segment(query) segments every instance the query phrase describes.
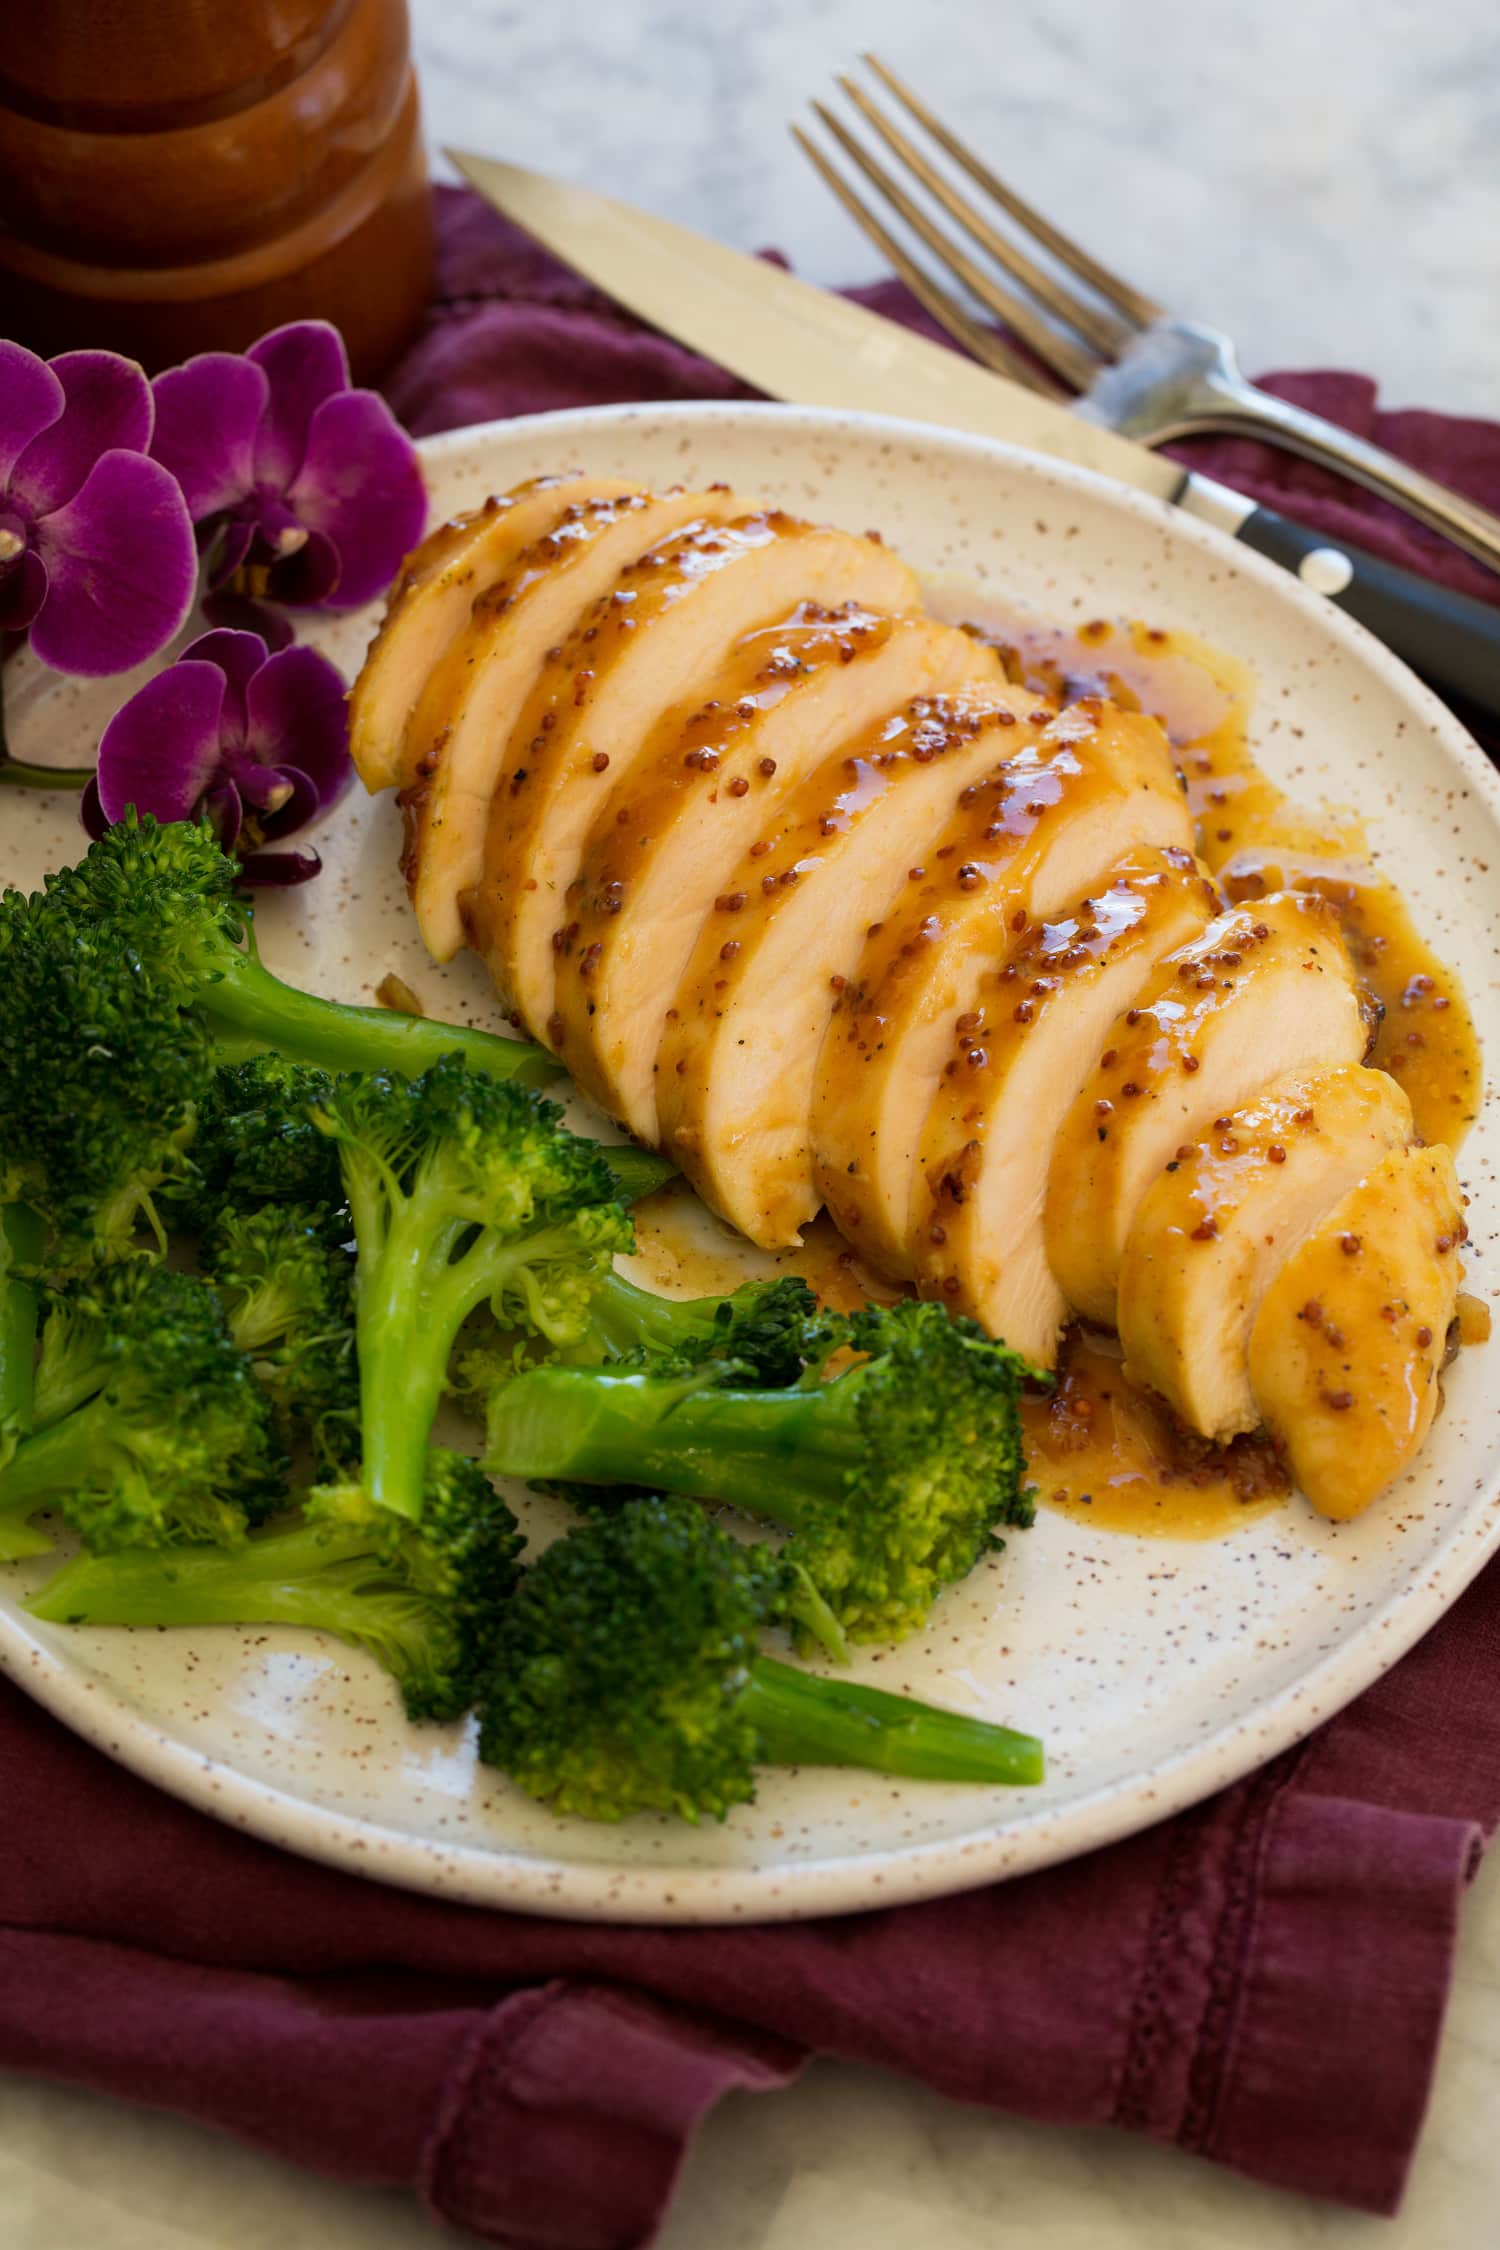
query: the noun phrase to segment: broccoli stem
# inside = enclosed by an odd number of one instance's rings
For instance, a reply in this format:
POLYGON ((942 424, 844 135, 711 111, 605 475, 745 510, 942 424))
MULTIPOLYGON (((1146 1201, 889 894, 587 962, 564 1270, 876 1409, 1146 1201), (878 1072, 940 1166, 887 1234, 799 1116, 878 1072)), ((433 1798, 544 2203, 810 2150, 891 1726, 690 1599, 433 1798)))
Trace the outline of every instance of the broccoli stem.
POLYGON ((670 1380, 639 1372, 547 1367, 531 1370, 495 1395, 489 1412, 487 1465, 497 1473, 524 1477, 635 1485, 728 1502, 794 1531, 812 1498, 837 1495, 859 1456, 852 1406, 857 1373, 805 1389, 742 1391, 704 1387, 702 1375, 670 1380))
POLYGON ((490 1077, 535 1086, 556 1077, 558 1065, 541 1050, 526 1042, 422 1017, 404 1016, 385 1009, 336 1003, 301 991, 275 977, 252 953, 230 956, 220 975, 204 984, 199 1001, 210 1030, 235 1042, 250 1040, 295 1060, 336 1072, 392 1069, 414 1077, 445 1054, 458 1052, 469 1067, 490 1077))
MULTIPOLYGON (((0 1492, 18 1445, 26 1440, 34 1421, 35 1355, 39 1299, 34 1283, 16 1273, 16 1266, 35 1265, 44 1253, 45 1231, 41 1218, 26 1205, 13 1204, 0 1207, 0 1492)), ((50 1550, 51 1541, 25 1523, 25 1509, 9 1517, 0 1497, 0 1561, 16 1560, 50 1550)))
MULTIPOLYGON (((339 1581, 331 1575, 340 1564, 370 1559, 369 1534, 356 1529, 342 1534, 301 1526, 263 1536, 233 1550, 189 1546, 169 1552, 123 1551, 101 1556, 81 1555, 55 1574, 27 1606, 47 1622, 155 1626, 218 1622, 308 1624, 338 1631, 339 1581)), ((351 1592, 348 1617, 359 1614, 351 1592)))
MULTIPOLYGON (((373 1267, 363 1264, 356 1285, 356 1337, 360 1375, 364 1489, 375 1502, 415 1521, 421 1514, 431 1426, 444 1391, 453 1344, 464 1321, 481 1303, 498 1297, 512 1281, 524 1287, 527 1267, 573 1248, 566 1231, 542 1232, 511 1245, 482 1234, 456 1258, 450 1254, 463 1229, 446 1222, 435 1235, 420 1190, 396 1213, 373 1267)), ((358 1239, 373 1242, 375 1232, 360 1227, 360 1199, 350 1187, 358 1239)))
POLYGON ((619 1199, 627 1205, 632 1205, 652 1195, 669 1180, 677 1177, 676 1168, 666 1157, 627 1143, 617 1144, 595 1144, 614 1177, 619 1199))
POLYGON ((1017 1785, 1039 1783, 1044 1777, 1044 1749, 1039 1739, 877 1689, 809 1674, 764 1656, 754 1664, 740 1707, 759 1730, 763 1763, 856 1766, 920 1780, 1017 1785))
MULTIPOLYGON (((604 1278, 591 1304, 589 1337, 581 1348, 563 1355, 570 1364, 595 1364, 636 1351, 665 1356, 714 1332, 715 1316, 723 1304, 734 1305, 735 1298, 710 1295, 691 1298, 670 1298, 640 1287, 616 1270, 604 1278)), ((601 1153, 618 1176, 617 1150, 605 1147, 601 1153)), ((622 1200, 636 1200, 622 1187, 622 1200)))
POLYGON ((98 1396, 22 1439, 0 1476, 0 1511, 24 1513, 83 1483, 104 1456, 114 1453, 114 1410, 102 1396, 98 1396))
POLYGON ((43 1220, 27 1206, 14 1203, 0 1207, 0 1464, 5 1458, 8 1444, 31 1429, 34 1399, 34 1366, 38 1316, 38 1296, 34 1283, 18 1274, 15 1268, 39 1264, 46 1244, 43 1220))

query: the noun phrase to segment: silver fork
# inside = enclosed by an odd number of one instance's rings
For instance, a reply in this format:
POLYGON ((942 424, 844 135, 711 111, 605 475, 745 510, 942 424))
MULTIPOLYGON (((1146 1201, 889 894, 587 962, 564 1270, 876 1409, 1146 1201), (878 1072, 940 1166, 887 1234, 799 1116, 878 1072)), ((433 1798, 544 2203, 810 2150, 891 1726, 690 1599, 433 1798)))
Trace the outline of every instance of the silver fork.
POLYGON ((1149 446, 1202 431, 1253 435, 1341 472, 1392 501, 1500 572, 1500 517, 1337 426, 1258 389, 1241 373, 1230 338, 1204 325, 1178 319, 1102 265, 1013 191, 878 58, 866 53, 863 62, 929 140, 997 206, 1020 236, 1000 229, 877 101, 853 79, 840 75, 838 85, 886 149, 930 201, 923 202, 825 103, 812 103, 818 119, 877 195, 984 311, 1001 322, 1027 352, 1016 352, 910 251, 805 130, 793 124, 793 135, 828 186, 927 309, 974 358, 1040 392, 1075 392, 1077 413, 1149 446), (983 252, 984 263, 933 215, 933 204, 983 252), (1061 266, 1084 288, 1069 288, 1054 269, 1061 266), (1025 237, 1050 263, 1030 253, 1025 237))

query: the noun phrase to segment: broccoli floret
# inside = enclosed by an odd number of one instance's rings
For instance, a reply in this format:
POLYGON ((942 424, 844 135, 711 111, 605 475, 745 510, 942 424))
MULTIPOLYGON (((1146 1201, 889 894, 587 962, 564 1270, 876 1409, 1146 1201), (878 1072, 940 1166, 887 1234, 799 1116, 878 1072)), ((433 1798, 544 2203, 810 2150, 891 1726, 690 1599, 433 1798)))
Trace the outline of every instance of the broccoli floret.
POLYGON ((414 1081, 383 1073, 342 1079, 315 1119, 339 1147, 357 1248, 356 1311, 364 1482, 376 1502, 412 1517, 420 1511, 423 1457, 456 1337, 467 1316, 486 1303, 500 1328, 537 1334, 557 1345, 584 1333, 591 1298, 617 1253, 633 1246, 632 1226, 600 1151, 561 1128, 559 1109, 521 1087, 477 1076, 456 1056, 444 1059, 414 1081))
POLYGON ((234 1550, 206 1546, 81 1557, 54 1576, 29 1605, 35 1615, 56 1623, 99 1625, 278 1624, 322 1629, 370 1652, 395 1678, 412 1719, 455 1719, 474 1703, 500 1617, 516 1583, 521 1537, 514 1517, 477 1464, 463 1455, 434 1451, 428 1458, 421 1527, 360 1503, 357 1492, 315 1493, 297 1520, 256 1534, 234 1550))
POLYGON ((596 1144, 614 1177, 616 1197, 624 1204, 632 1205, 653 1194, 676 1175, 676 1168, 669 1160, 658 1153, 628 1143, 608 1144, 596 1144))
POLYGON ((495 1388, 528 1368, 551 1360, 566 1365, 589 1366, 607 1363, 649 1364, 660 1374, 701 1366, 705 1361, 736 1361, 739 1380, 772 1385, 798 1382, 808 1358, 821 1351, 817 1302, 807 1284, 795 1276, 748 1282, 727 1296, 671 1299, 638 1287, 617 1271, 602 1278, 591 1299, 588 1326, 578 1340, 553 1348, 499 1331, 491 1321, 472 1334, 455 1370, 459 1396, 482 1415, 495 1388))
POLYGON ((273 1433, 270 1403, 247 1358, 233 1343, 218 1296, 209 1284, 139 1256, 101 1264, 50 1293, 35 1381, 33 1432, 21 1440, 0 1477, 0 1552, 15 1553, 17 1538, 36 1551, 26 1520, 37 1508, 54 1504, 94 1550, 207 1538, 232 1543, 276 1504, 284 1463, 273 1433))
POLYGON ((102 962, 114 961, 129 971, 138 1009, 161 1018, 188 1017, 201 1039, 217 1040, 235 1052, 262 1047, 327 1071, 387 1068, 416 1074, 446 1052, 461 1052, 474 1072, 535 1083, 556 1073, 551 1060, 526 1043, 432 1020, 319 999, 279 980, 258 960, 251 942, 250 908, 234 893, 239 871, 205 826, 182 822, 163 824, 131 813, 104 833, 75 867, 47 877, 44 892, 26 904, 33 924, 87 982, 102 962))
POLYGON ((939 1304, 909 1301, 823 1322, 818 1350, 843 1342, 863 1357, 841 1375, 778 1389, 743 1388, 733 1361, 705 1361, 697 1369, 539 1367, 495 1389, 488 1407, 486 1461, 495 1472, 529 1478, 658 1488, 732 1503, 794 1534, 789 1551, 853 1640, 897 1640, 921 1625, 941 1590, 963 1578, 994 1540, 996 1526, 1029 1524, 1033 1505, 1025 1487, 1018 1404, 1026 1363, 970 1321, 951 1318, 939 1304))
POLYGON ((248 1211, 267 1205, 290 1203, 338 1212, 344 1198, 337 1150, 312 1122, 312 1111, 333 1093, 332 1074, 270 1053, 246 1061, 221 1065, 211 1075, 197 1109, 187 1187, 175 1205, 195 1232, 209 1231, 221 1210, 248 1211))
POLYGON ((612 1821, 646 1809, 716 1819, 755 1795, 754 1767, 767 1763, 847 1764, 917 1778, 996 1783, 1035 1782, 1042 1777, 1042 1749, 1034 1739, 898 1696, 807 1674, 759 1653, 758 1634, 784 1607, 784 1580, 761 1550, 740 1546, 690 1502, 652 1496, 586 1522, 552 1545, 526 1575, 499 1628, 480 1702, 480 1756, 559 1812, 612 1821))
POLYGON ((354 1257, 345 1244, 349 1222, 342 1210, 292 1204, 247 1211, 224 1210, 201 1243, 201 1264, 219 1291, 235 1344, 250 1357, 276 1408, 283 1444, 308 1439, 316 1475, 327 1478, 357 1464, 359 1457, 359 1395, 353 1312, 354 1257))
POLYGON ((807 1284, 795 1275, 747 1282, 728 1295, 674 1300, 638 1287, 620 1273, 612 1273, 592 1299, 588 1331, 577 1345, 565 1348, 558 1356, 568 1364, 580 1365, 625 1360, 656 1363, 660 1369, 697 1366, 708 1360, 735 1360, 747 1370, 747 1379, 771 1385, 798 1381, 818 1326, 817 1302, 807 1284))
POLYGON ((204 1024, 180 1015, 119 931, 96 926, 55 888, 28 898, 12 890, 0 897, 0 985, 6 1000, 0 1019, 0 1198, 22 1199, 44 1216, 52 1235, 48 1262, 62 1268, 129 1247, 143 1218, 161 1240, 155 1197, 187 1177, 184 1151, 212 1066, 211 1040, 204 1024))

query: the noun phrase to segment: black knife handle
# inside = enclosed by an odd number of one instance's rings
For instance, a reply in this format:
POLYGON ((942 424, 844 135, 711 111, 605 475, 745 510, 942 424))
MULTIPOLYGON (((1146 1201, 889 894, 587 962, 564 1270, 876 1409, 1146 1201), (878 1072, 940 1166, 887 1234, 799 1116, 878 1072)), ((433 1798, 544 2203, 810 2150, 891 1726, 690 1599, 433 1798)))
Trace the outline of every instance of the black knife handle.
POLYGON ((1458 695, 1477 713, 1500 721, 1500 609, 1444 588, 1341 541, 1321 535, 1266 509, 1255 509, 1235 533, 1240 540, 1280 564, 1367 627, 1443 695, 1458 695))

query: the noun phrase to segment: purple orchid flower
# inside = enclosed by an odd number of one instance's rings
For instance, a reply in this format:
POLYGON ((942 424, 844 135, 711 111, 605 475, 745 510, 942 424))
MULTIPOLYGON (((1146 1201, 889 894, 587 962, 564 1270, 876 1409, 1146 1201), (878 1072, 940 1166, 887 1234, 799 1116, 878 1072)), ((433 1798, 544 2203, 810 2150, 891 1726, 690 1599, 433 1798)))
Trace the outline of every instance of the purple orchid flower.
POLYGON ((308 880, 322 867, 317 852, 264 850, 263 845, 290 834, 336 802, 351 778, 345 682, 331 661, 305 645, 270 652, 258 634, 216 629, 194 641, 177 661, 146 682, 111 719, 100 742, 97 773, 81 800, 82 822, 94 838, 133 807, 162 821, 209 819, 226 851, 238 854, 249 882, 290 884, 308 880))
POLYGON ((189 512, 172 473, 148 455, 156 415, 151 388, 140 366, 106 351, 80 350, 45 361, 14 341, 0 340, 0 635, 27 635, 36 657, 60 672, 96 678, 126 670, 159 650, 183 624, 194 596, 197 564, 189 512))
POLYGON ((216 591, 235 579, 237 591, 291 606, 355 607, 384 591, 423 532, 427 501, 415 449, 381 397, 351 386, 347 358, 338 330, 323 322, 306 320, 272 331, 242 356, 206 352, 156 378, 153 454, 179 482, 210 561, 210 586, 216 591))

